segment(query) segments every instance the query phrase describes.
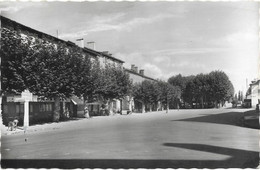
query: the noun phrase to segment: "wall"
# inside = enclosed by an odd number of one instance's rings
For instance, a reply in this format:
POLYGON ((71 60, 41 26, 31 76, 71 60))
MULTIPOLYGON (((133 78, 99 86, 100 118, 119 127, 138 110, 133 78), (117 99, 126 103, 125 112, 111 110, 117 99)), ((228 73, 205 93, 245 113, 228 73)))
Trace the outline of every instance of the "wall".
POLYGON ((251 86, 251 97, 252 107, 255 108, 258 103, 258 101, 260 98, 260 80, 256 81, 258 82, 253 83, 249 86, 251 86))

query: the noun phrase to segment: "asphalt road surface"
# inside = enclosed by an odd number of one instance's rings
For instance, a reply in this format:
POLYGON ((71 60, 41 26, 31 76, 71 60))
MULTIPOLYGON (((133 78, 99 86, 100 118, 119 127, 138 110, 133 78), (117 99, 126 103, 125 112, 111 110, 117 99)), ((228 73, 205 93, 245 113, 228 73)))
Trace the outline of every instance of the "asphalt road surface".
POLYGON ((246 110, 238 109, 207 109, 205 110, 172 110, 167 114, 164 112, 155 112, 140 114, 110 116, 106 117, 96 117, 89 119, 82 119, 73 121, 33 126, 29 127, 28 132, 24 134, 22 131, 19 133, 10 135, 2 132, 1 143, 1 148, 2 168, 100 168, 250 168, 254 168, 258 166, 259 162, 259 130, 243 127, 243 112, 246 110))

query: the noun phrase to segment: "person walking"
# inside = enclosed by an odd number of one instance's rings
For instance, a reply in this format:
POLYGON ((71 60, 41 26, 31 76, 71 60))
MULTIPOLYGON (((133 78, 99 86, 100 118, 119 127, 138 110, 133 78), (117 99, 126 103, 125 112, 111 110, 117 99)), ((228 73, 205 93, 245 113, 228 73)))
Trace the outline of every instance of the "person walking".
POLYGON ((89 111, 87 105, 86 105, 84 109, 84 117, 86 118, 90 118, 89 111))

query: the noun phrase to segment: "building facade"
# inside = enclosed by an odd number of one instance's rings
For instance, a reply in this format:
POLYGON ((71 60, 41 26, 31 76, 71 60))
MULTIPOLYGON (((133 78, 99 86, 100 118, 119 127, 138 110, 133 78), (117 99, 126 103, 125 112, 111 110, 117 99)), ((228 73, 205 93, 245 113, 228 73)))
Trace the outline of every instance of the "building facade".
MULTIPOLYGON (((60 44, 64 45, 66 47, 75 47, 79 46, 80 50, 82 50, 84 56, 81 57, 90 57, 91 61, 96 60, 100 62, 100 67, 105 67, 105 65, 112 65, 119 68, 123 69, 123 65, 124 61, 118 59, 112 56, 112 54, 105 52, 95 51, 97 50, 85 47, 84 46, 84 42, 83 38, 83 44, 82 42, 77 45, 76 42, 67 41, 60 39, 56 37, 42 32, 26 26, 10 19, 3 16, 0 16, 1 24, 1 31, 4 29, 11 30, 9 31, 14 31, 19 34, 23 37, 29 37, 33 39, 37 38, 37 39, 46 41, 56 46, 60 44)), ((12 101, 14 102, 20 99, 21 94, 7 94, 10 96, 5 96, 12 101)), ((114 102, 114 106, 118 111, 118 108, 121 108, 120 103, 120 101, 116 100, 114 102)), ((34 101, 38 98, 34 96, 34 101)))
MULTIPOLYGON (((130 96, 126 96, 122 101, 122 109, 123 111, 136 112, 145 112, 144 108, 144 104, 140 101, 136 100, 132 97, 130 96)), ((158 81, 154 79, 145 75, 143 69, 138 70, 138 67, 132 64, 131 67, 131 69, 124 68, 125 72, 129 74, 130 79, 132 80, 133 84, 137 83, 141 83, 146 80, 151 81, 158 81)))
POLYGON ((258 104, 260 103, 260 80, 256 80, 258 81, 252 81, 251 85, 250 83, 251 95, 251 106, 255 108, 257 105, 258 104))

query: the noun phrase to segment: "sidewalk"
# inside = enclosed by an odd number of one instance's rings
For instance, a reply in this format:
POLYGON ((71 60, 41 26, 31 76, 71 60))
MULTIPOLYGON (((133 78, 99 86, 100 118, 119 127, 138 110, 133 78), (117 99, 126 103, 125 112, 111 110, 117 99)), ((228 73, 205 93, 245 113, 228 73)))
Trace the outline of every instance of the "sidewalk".
POLYGON ((259 123, 259 111, 253 110, 248 111, 244 112, 244 126, 247 127, 258 129, 260 128, 259 123))
MULTIPOLYGON (((33 133, 41 131, 50 131, 62 128, 66 125, 67 126, 69 126, 69 124, 74 124, 78 122, 78 121, 87 120, 87 119, 82 118, 79 118, 75 119, 66 121, 54 122, 46 122, 46 123, 30 125, 27 129, 26 133, 33 133)), ((8 130, 8 126, 5 126, 2 121, 2 117, 0 117, 1 135, 9 135, 24 134, 24 127, 22 126, 18 126, 16 130, 12 131, 8 130)))
MULTIPOLYGON (((126 115, 122 115, 116 114, 112 116, 102 116, 92 117, 88 119, 86 118, 76 118, 71 120, 55 122, 46 122, 46 123, 30 125, 27 129, 26 133, 33 133, 45 131, 50 131, 59 129, 63 129, 67 127, 73 126, 78 123, 82 121, 88 121, 94 119, 110 119, 113 117, 123 116, 138 115, 138 114, 133 113, 135 114, 126 115)), ((9 131, 7 126, 3 125, 2 121, 2 117, 0 117, 1 135, 12 135, 23 134, 25 133, 24 130, 23 126, 18 126, 16 130, 14 131, 9 131)))
MULTIPOLYGON (((46 130, 53 130, 58 129, 63 125, 60 125, 66 122, 60 122, 58 123, 54 122, 52 123, 48 123, 37 125, 33 125, 28 127, 26 133, 30 133, 46 130)), ((9 128, 1 123, 1 133, 2 137, 4 135, 8 135, 23 134, 25 133, 24 130, 23 126, 18 126, 16 130, 12 131, 11 131, 7 129, 9 128)))

